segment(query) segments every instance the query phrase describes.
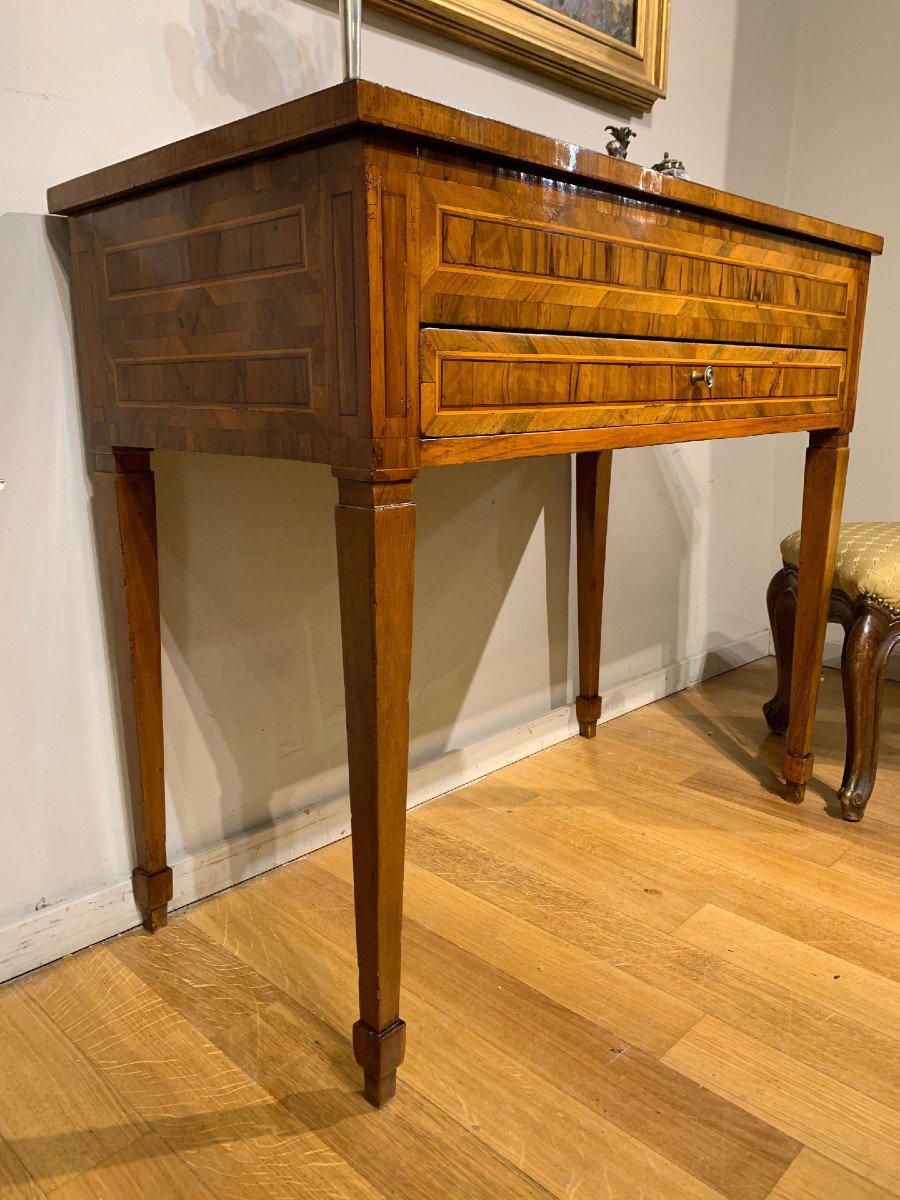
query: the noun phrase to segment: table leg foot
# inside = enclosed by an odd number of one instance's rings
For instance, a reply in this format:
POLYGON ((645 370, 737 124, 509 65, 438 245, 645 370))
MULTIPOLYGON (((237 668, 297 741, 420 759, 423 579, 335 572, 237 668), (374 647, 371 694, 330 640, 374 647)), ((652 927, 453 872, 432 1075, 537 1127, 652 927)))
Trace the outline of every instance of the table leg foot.
POLYGON ((373 1030, 360 1020, 353 1026, 353 1045, 356 1061, 364 1069, 364 1097, 376 1108, 380 1108, 394 1096, 396 1091, 396 1073, 405 1056, 406 1026, 402 1020, 398 1020, 381 1032, 373 1030))
POLYGON ((602 699, 598 696, 588 697, 579 695, 576 699, 576 711, 579 727, 580 736, 589 740, 596 736, 598 720, 601 714, 602 699))
POLYGON ((783 773, 785 780, 785 795, 787 800, 797 804, 802 803, 805 798, 806 786, 813 773, 814 758, 812 754, 799 755, 788 751, 784 754, 783 765, 783 773))
POLYGON ((141 912, 143 925, 148 932, 153 933, 166 926, 168 905, 173 896, 173 878, 171 868, 167 867, 151 874, 142 868, 134 869, 132 880, 135 899, 141 912))
POLYGON ((788 801, 795 804, 802 804, 805 798, 806 784, 796 783, 788 780, 785 785, 785 796, 788 801))

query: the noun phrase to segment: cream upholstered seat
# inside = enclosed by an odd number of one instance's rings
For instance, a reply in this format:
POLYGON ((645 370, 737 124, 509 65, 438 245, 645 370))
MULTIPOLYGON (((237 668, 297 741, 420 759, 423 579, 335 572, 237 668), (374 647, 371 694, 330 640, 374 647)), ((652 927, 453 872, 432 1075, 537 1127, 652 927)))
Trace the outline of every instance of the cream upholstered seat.
MULTIPOLYGON (((861 595, 871 597, 900 613, 900 522, 855 522, 841 525, 832 587, 844 592, 854 601, 861 595)), ((783 561, 790 566, 798 567, 800 554, 800 532, 796 531, 784 539, 780 546, 783 561)))

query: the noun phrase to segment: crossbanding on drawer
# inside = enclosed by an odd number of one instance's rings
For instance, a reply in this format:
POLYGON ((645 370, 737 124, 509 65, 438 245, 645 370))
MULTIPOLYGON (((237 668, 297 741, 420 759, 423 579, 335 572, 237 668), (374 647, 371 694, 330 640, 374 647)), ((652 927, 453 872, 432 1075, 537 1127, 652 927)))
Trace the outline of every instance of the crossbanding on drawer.
POLYGON ((770 416, 840 414, 844 397, 846 355, 840 351, 432 329, 421 331, 421 429, 425 436, 461 436, 516 432, 749 419, 770 416))
POLYGON ((421 189, 422 298, 421 319, 423 326, 564 330, 572 334, 690 339, 745 344, 768 344, 846 349, 852 339, 860 279, 856 265, 837 249, 667 210, 570 188, 548 188, 546 182, 510 180, 489 187, 430 180, 421 189))

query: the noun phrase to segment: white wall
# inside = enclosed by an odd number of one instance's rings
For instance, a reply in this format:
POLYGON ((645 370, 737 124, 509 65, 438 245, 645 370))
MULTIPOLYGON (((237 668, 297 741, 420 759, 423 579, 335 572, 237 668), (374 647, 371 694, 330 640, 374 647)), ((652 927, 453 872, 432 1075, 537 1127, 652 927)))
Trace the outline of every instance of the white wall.
MULTIPOLYGON (((900 414, 896 377, 897 314, 900 310, 900 209, 897 202, 900 174, 894 133, 900 108, 900 74, 897 69, 896 47, 900 38, 900 7, 892 0, 856 0, 851 21, 843 0, 806 0, 803 13, 786 201, 791 207, 885 235, 885 255, 873 261, 860 380, 857 419, 853 434, 843 520, 900 520, 900 414)), ((773 545, 798 526, 802 489, 803 438, 780 439, 776 459, 775 523, 773 545)), ((841 639, 840 630, 829 631, 830 662, 836 663, 841 639)), ((900 663, 895 655, 891 671, 900 678, 900 663)))
MULTIPOLYGON (((278 0, 101 0, 33 0, 27 5, 5 4, 0 59, 1 209, 32 215, 0 220, 4 272, 0 465, 4 579, 14 614, 0 629, 6 700, 16 721, 3 724, 0 813, 4 828, 0 923, 14 923, 38 904, 60 905, 104 886, 119 888, 128 872, 124 806, 112 752, 114 723, 100 639, 85 478, 74 426, 74 386, 62 278, 45 241, 41 217, 48 184, 333 82, 340 72, 333 6, 278 0), (37 554, 43 583, 19 584, 20 559, 37 554), (33 716, 52 697, 54 721, 33 716)), ((296 464, 157 454, 171 855, 178 860, 345 791, 345 754, 332 519, 334 484, 325 468, 296 464)), ((425 472, 416 483, 419 523, 412 706, 413 762, 420 763, 505 730, 525 745, 524 723, 540 721, 571 699, 574 623, 571 590, 570 461, 560 458, 425 472)), ((612 708, 634 705, 710 670, 759 654, 765 638, 764 590, 771 560, 773 447, 764 439, 619 453, 615 464, 602 682, 612 708)), ((799 4, 773 0, 674 0, 668 99, 641 121, 631 158, 654 163, 667 148, 686 160, 697 179, 781 202, 786 184, 786 140, 759 132, 768 121, 790 125, 799 4)), ((365 76, 586 145, 603 147, 607 122, 628 114, 382 16, 367 13, 363 45, 365 76)))

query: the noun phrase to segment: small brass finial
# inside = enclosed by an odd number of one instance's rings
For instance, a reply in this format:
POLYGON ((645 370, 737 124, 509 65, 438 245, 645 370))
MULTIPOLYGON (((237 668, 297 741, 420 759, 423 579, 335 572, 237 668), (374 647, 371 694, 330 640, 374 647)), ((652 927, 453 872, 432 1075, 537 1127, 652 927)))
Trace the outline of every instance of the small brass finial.
POLYGON ((663 160, 659 163, 654 165, 652 169, 658 173, 672 177, 689 180, 690 178, 682 161, 670 156, 668 151, 665 151, 663 160))
POLYGON ((606 146, 606 152, 610 157, 622 160, 626 160, 630 141, 637 136, 636 132, 627 126, 619 127, 607 126, 606 131, 610 132, 613 136, 606 146))

